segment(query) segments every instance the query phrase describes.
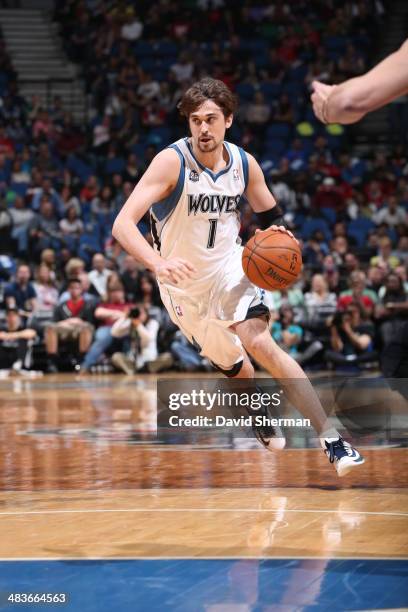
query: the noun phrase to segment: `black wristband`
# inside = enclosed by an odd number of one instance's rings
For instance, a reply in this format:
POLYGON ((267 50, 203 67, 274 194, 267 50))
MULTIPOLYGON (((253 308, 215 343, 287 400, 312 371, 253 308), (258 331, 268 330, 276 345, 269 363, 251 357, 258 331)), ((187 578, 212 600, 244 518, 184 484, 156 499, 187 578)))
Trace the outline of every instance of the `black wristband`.
POLYGON ((278 225, 286 227, 286 224, 284 220, 283 213, 282 209, 277 205, 272 208, 268 210, 256 213, 257 218, 260 226, 262 230, 266 229, 272 225, 278 225))

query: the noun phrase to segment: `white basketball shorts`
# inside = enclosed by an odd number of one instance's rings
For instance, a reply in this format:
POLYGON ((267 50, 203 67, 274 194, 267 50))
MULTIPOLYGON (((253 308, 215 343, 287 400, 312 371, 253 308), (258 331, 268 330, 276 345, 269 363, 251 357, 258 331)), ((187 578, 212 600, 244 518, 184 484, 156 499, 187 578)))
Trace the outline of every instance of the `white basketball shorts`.
POLYGON ((235 323, 259 316, 269 317, 269 310, 263 303, 261 290, 252 284, 243 272, 240 258, 238 257, 234 266, 229 266, 222 274, 211 290, 197 296, 189 296, 182 292, 175 290, 169 285, 160 285, 161 298, 172 320, 179 328, 189 341, 199 349, 201 355, 207 358, 226 375, 232 376, 239 371, 243 359, 244 351, 240 339, 230 327, 235 323))

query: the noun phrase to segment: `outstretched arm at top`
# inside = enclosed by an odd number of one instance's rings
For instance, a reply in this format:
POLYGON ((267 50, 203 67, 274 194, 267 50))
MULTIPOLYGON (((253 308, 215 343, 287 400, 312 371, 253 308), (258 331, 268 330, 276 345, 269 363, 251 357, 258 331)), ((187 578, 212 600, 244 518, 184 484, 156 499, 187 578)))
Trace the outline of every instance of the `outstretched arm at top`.
POLYGON ((376 110, 394 99, 408 92, 408 39, 401 47, 364 75, 346 81, 339 85, 327 85, 318 81, 312 83, 314 91, 311 97, 314 112, 318 119, 325 123, 331 123, 335 122, 346 124, 354 123, 363 117, 366 113, 376 110))
POLYGON ((112 234, 129 254, 142 263, 156 275, 159 279, 177 284, 179 280, 183 280, 191 276, 195 269, 188 261, 178 258, 164 259, 150 246, 136 226, 152 205, 171 194, 178 180, 180 169, 180 161, 176 152, 171 149, 165 149, 155 157, 147 170, 138 183, 119 213, 113 225, 112 234))

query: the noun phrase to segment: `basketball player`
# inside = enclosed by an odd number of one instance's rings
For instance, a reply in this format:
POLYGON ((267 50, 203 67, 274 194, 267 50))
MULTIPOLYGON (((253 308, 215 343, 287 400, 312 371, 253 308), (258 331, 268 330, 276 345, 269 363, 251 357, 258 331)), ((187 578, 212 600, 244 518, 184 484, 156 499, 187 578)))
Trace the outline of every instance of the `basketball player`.
POLYGON ((364 115, 381 107, 400 96, 408 93, 408 38, 401 47, 364 75, 346 81, 339 85, 328 85, 315 80, 312 84, 314 92, 311 97, 314 112, 317 118, 325 124, 332 123, 351 124, 361 119, 364 115))
MULTIPOLYGON (((262 302, 260 290, 250 282, 243 272, 241 262, 242 250, 239 237, 239 203, 244 192, 257 217, 262 229, 272 228, 285 233, 282 213, 266 185, 262 171, 254 157, 235 145, 224 140, 225 132, 232 124, 236 98, 222 81, 206 78, 191 86, 182 97, 178 110, 188 119, 191 137, 178 140, 156 156, 116 218, 112 233, 127 252, 154 272, 158 280, 162 300, 172 319, 190 341, 227 377, 254 379, 254 371, 248 353, 282 385, 290 402, 309 418, 320 437, 323 448, 341 476, 364 462, 359 453, 340 437, 337 431, 328 425, 326 415, 310 382, 298 364, 274 342, 268 328, 268 309, 262 302), (150 208, 153 249, 135 226, 150 208)), ((259 428, 255 433, 266 449, 281 448, 284 444, 272 428, 259 428)))

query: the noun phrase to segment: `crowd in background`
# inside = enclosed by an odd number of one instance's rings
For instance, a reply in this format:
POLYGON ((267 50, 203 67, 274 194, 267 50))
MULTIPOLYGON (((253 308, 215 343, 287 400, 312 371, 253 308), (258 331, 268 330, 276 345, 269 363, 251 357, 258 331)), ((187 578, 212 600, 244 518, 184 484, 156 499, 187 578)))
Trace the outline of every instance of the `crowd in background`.
MULTIPOLYGON (((407 343, 408 189, 408 158, 404 112, 390 118, 395 141, 391 151, 362 156, 353 150, 349 132, 340 126, 320 126, 314 119, 309 99, 312 79, 335 83, 366 71, 388 4, 369 0, 337 2, 305 0, 294 3, 246 2, 238 8, 232 0, 189 0, 185 2, 115 2, 92 0, 72 0, 56 4, 55 17, 67 55, 77 64, 86 83, 88 98, 87 120, 79 125, 58 95, 46 109, 36 98, 27 101, 19 95, 15 71, 0 37, 0 271, 1 295, 0 368, 41 368, 53 372, 76 367, 82 373, 109 366, 127 373, 175 368, 192 371, 211 367, 175 328, 162 307, 155 278, 124 253, 109 232, 114 218, 156 152, 186 133, 186 124, 177 114, 176 103, 190 82, 208 74, 226 82, 239 97, 239 110, 228 137, 257 156, 276 199, 285 210, 287 222, 302 242, 304 267, 300 281, 286 292, 265 292, 264 298, 271 310, 271 333, 275 339, 305 367, 329 367, 355 370, 378 365, 380 356, 387 376, 402 375, 396 356, 403 341, 407 343)), ((242 239, 245 243, 257 226, 246 199, 241 200, 242 239)), ((148 216, 138 226, 150 242, 148 216)))

